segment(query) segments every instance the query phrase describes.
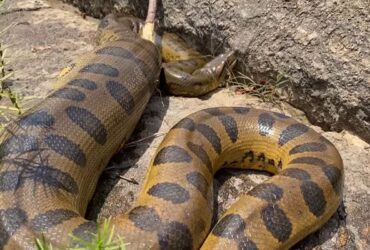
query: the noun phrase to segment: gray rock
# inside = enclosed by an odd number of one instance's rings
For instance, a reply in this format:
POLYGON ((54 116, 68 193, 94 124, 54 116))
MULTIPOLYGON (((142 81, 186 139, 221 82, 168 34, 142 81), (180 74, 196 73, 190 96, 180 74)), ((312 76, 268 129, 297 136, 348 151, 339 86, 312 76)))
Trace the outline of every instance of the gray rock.
MULTIPOLYGON (((195 42, 205 51, 214 54, 228 48, 238 49, 240 53, 240 60, 246 62, 249 68, 249 74, 260 80, 273 79, 279 74, 283 74, 293 82, 289 87, 289 100, 291 104, 305 111, 310 121, 326 130, 340 131, 346 128, 370 143, 370 9, 368 0, 347 1, 343 0, 322 1, 318 0, 308 1, 253 0, 249 1, 199 0, 178 1, 172 0, 159 1, 158 14, 161 26, 181 34, 195 42)), ((78 6, 83 11, 96 17, 101 17, 110 12, 127 13, 145 17, 147 1, 117 0, 65 0, 78 6)))

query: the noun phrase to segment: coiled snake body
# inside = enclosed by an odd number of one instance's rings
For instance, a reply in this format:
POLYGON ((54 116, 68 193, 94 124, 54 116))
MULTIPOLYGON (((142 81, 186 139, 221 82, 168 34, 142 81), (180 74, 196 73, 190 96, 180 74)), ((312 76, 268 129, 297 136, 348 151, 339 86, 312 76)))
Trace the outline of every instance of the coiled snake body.
MULTIPOLYGON (((342 196, 343 174, 342 160, 332 144, 311 129, 282 114, 243 107, 221 107, 203 110, 184 118, 169 132, 158 149, 135 206, 127 213, 112 219, 117 234, 122 236, 129 249, 221 249, 227 247, 231 249, 286 249, 325 223, 337 208, 342 196), (268 171, 276 175, 243 196, 231 207, 210 232, 213 203, 212 183, 214 172, 227 167, 249 168, 268 171)), ((101 22, 100 33, 101 46, 81 59, 61 80, 63 86, 50 95, 46 100, 8 127, 0 148, 1 167, 0 172, 0 249, 34 249, 34 240, 42 234, 53 244, 63 249, 74 244, 69 235, 74 235, 89 241, 98 225, 83 218, 88 202, 92 196, 99 176, 110 158, 130 136, 152 93, 161 68, 160 53, 154 44, 141 39, 134 31, 137 25, 129 19, 115 19, 108 17, 101 22)), ((225 64, 233 55, 227 54, 207 63, 198 58, 174 57, 181 60, 180 66, 169 64, 165 72, 170 92, 183 95, 193 95, 202 94, 214 88, 223 77, 225 64)), ((172 57, 171 46, 162 46, 162 56, 168 52, 172 57)))

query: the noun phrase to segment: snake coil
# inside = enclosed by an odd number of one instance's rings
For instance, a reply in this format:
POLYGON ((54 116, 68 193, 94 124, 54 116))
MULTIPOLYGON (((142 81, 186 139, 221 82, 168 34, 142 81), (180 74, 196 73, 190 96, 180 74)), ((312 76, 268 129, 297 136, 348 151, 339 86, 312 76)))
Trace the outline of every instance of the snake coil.
MULTIPOLYGON (((135 206, 125 214, 116 216, 113 220, 117 234, 122 236, 130 249, 225 249, 286 249, 325 223, 338 207, 342 197, 343 169, 341 157, 333 145, 313 130, 282 114, 245 107, 222 107, 203 110, 186 117, 171 129, 158 148, 135 206), (213 204, 213 176, 219 169, 228 167, 249 168, 268 171, 277 174, 241 197, 216 224, 210 233, 213 204)), ((34 239, 43 234, 49 242, 62 249, 74 244, 69 234, 89 241, 98 228, 96 224, 83 218, 87 205, 93 194, 100 174, 110 158, 130 136, 152 94, 161 70, 161 56, 156 46, 140 38, 133 30, 137 30, 137 20, 107 18, 102 21, 99 31, 100 46, 77 61, 60 80, 61 86, 41 103, 7 128, 0 147, 0 249, 34 249, 34 239)), ((169 34, 169 39, 162 41, 162 57, 175 57, 176 62, 167 61, 165 71, 169 91, 182 95, 200 95, 215 88, 224 75, 226 61, 233 61, 231 52, 208 62, 191 52, 192 57, 183 56, 169 34)))

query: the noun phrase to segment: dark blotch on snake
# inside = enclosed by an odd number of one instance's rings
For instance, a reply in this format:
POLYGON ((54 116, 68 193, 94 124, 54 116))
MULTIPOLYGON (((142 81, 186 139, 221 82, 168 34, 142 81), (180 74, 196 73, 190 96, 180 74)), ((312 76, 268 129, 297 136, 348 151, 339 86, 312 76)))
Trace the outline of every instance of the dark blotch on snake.
POLYGON ((129 115, 133 112, 135 105, 134 98, 126 87, 118 82, 114 81, 109 81, 105 84, 107 89, 110 94, 129 115))
POLYGON ((219 116, 218 118, 221 122, 227 133, 231 141, 234 143, 237 141, 238 137, 238 129, 237 124, 234 118, 230 116, 226 115, 221 115, 223 116, 219 116))
POLYGON ((197 172, 190 172, 192 173, 188 173, 186 176, 187 181, 197 189, 202 195, 205 199, 207 199, 208 189, 209 185, 206 179, 201 173, 197 172))
POLYGON ((278 142, 280 146, 281 146, 294 139, 304 134, 309 130, 307 126, 303 125, 304 124, 296 123, 298 124, 289 125, 280 135, 279 141, 278 142))
POLYGON ((86 157, 84 153, 80 147, 76 144, 64 136, 50 134, 45 137, 44 141, 50 149, 76 163, 78 166, 83 167, 86 165, 86 157))
POLYGON ((273 117, 268 113, 261 113, 259 116, 258 120, 259 134, 263 136, 264 136, 268 135, 271 131, 274 123, 275 122, 275 118, 273 117))
POLYGON ((325 161, 319 158, 313 157, 302 157, 294 159, 288 164, 307 164, 316 166, 320 167, 323 172, 330 182, 333 187, 334 191, 338 194, 340 193, 342 183, 342 179, 343 177, 341 172, 337 167, 329 165, 327 165, 325 161))
POLYGON ((68 82, 68 85, 80 87, 89 90, 93 90, 97 89, 97 84, 93 81, 86 79, 75 79, 68 82))
POLYGON ((185 118, 183 119, 174 126, 173 129, 180 128, 182 128, 190 131, 194 131, 196 127, 196 125, 192 119, 188 118, 185 118))
POLYGON ((342 187, 342 181, 343 177, 342 173, 338 168, 334 166, 329 165, 327 166, 323 166, 322 169, 324 173, 330 182, 336 194, 339 195, 342 187))
POLYGON ((1 220, 0 229, 0 249, 3 249, 4 247, 7 243, 12 235, 15 234, 18 229, 27 222, 27 215, 25 211, 19 208, 9 208, 5 210, 1 209, 0 212, 0 222, 1 220))
POLYGON ((75 218, 81 216, 77 213, 73 211, 65 209, 53 209, 55 210, 50 210, 44 213, 36 215, 30 222, 30 225, 33 230, 40 232, 44 232, 48 230, 53 227, 58 225, 73 218, 75 218))
POLYGON ((35 168, 34 168, 32 173, 29 178, 36 182, 43 184, 45 186, 52 188, 60 189, 73 194, 77 194, 78 192, 78 186, 74 179, 73 178, 68 172, 64 172, 56 168, 49 166, 40 166, 35 168))
POLYGON ((263 162, 263 164, 266 160, 266 157, 264 153, 260 153, 257 157, 257 161, 263 162))
POLYGON ((10 154, 16 154, 14 153, 20 154, 32 151, 35 151, 39 149, 37 138, 33 136, 27 135, 15 135, 11 137, 10 137, 0 144, 0 159, 10 154))
POLYGON ((5 171, 0 173, 0 191, 2 192, 11 191, 15 191, 24 183, 23 180, 25 179, 21 178, 20 177, 20 172, 18 171, 5 171))
POLYGON ((111 77, 118 77, 119 73, 118 69, 115 68, 109 65, 101 63, 98 63, 94 64, 90 64, 81 69, 79 72, 84 73, 91 73, 103 75, 111 77))
POLYGON ((267 206, 262 209, 261 214, 262 219, 268 231, 272 234, 274 238, 281 242, 284 242, 289 239, 290 236, 292 231, 292 225, 290 221, 286 215, 284 211, 275 204, 268 204, 267 206))
POLYGON ((111 56, 120 57, 124 59, 133 59, 135 58, 134 54, 130 51, 124 48, 120 47, 114 47, 110 46, 108 47, 104 47, 96 51, 96 54, 111 55, 111 56))
POLYGON ((218 108, 209 108, 202 110, 207 113, 212 115, 217 116, 223 115, 223 111, 222 113, 221 110, 218 108))
MULTIPOLYGON (((150 55, 149 57, 145 56, 146 60, 151 59, 152 62, 149 65, 156 67, 154 71, 158 70, 161 65, 160 60, 160 55, 159 51, 156 46, 153 46, 154 44, 150 42, 144 42, 146 43, 141 42, 139 43, 137 42, 137 38, 134 38, 131 42, 136 46, 137 46, 139 50, 145 51, 146 53, 150 55)), ((151 80, 150 82, 154 81, 156 77, 155 74, 151 74, 152 79, 151 80), (153 78, 154 76, 154 80, 153 78)))
POLYGON ((242 162, 243 162, 248 159, 250 161, 248 162, 253 162, 255 157, 254 156, 254 151, 250 150, 246 152, 245 152, 243 157, 242 158, 242 162))
POLYGON ((320 136, 319 139, 322 143, 324 143, 329 146, 332 146, 333 148, 333 144, 327 139, 323 136, 320 136))
POLYGON ((153 186, 149 189, 147 193, 152 196, 163 199, 170 202, 174 204, 180 204, 185 202, 189 200, 190 199, 190 195, 188 191, 179 185, 175 183, 165 182, 161 183, 159 183, 153 186))
POLYGON ((221 140, 217 134, 212 128, 207 125, 203 124, 198 124, 196 128, 211 144, 214 150, 219 154, 221 153, 221 140))
POLYGON ((318 166, 326 166, 326 162, 319 158, 313 157, 299 157, 301 158, 297 158, 290 161, 289 164, 306 164, 318 166))
POLYGON ((309 180, 311 178, 309 173, 306 171, 301 169, 295 168, 289 168, 285 169, 281 172, 278 174, 280 175, 289 177, 304 181, 305 180, 309 180))
MULTIPOLYGON (((72 231, 73 236, 74 236, 85 241, 90 242, 94 239, 94 235, 96 235, 98 227, 97 223, 93 221, 87 221, 81 224, 72 231)), ((75 241, 71 243, 73 247, 83 247, 83 246, 80 241, 75 241)))
POLYGON ((275 116, 281 119, 286 119, 290 118, 290 117, 282 113, 276 112, 272 112, 275 116))
POLYGON ((203 148, 201 145, 195 144, 190 141, 187 144, 187 145, 191 152, 193 152, 203 163, 206 166, 210 173, 213 173, 212 164, 212 163, 207 153, 203 148))
POLYGON ((246 225, 243 219, 240 215, 236 214, 228 214, 222 218, 221 219, 215 226, 212 231, 212 234, 219 237, 231 239, 236 239, 240 237, 242 235, 244 235, 244 230, 246 229, 246 225))
POLYGON ((161 149, 157 154, 154 160, 154 165, 157 165, 167 163, 180 163, 185 162, 189 163, 192 161, 192 157, 188 154, 186 150, 175 145, 171 145, 173 146, 168 146, 161 149))
POLYGON ((53 126, 55 122, 55 118, 46 111, 36 111, 34 112, 29 114, 23 117, 19 120, 19 125, 23 127, 28 127, 33 126, 38 127, 49 128, 53 126))
POLYGON ((157 229, 161 224, 161 220, 155 209, 145 206, 140 206, 133 208, 128 214, 128 218, 134 223, 136 227, 140 228, 142 230, 149 231, 153 231, 157 229))
POLYGON ((237 239, 238 245, 238 250, 258 250, 257 246, 256 245, 252 240, 245 236, 242 237, 237 239))
POLYGON ((250 108, 244 107, 233 107, 233 109, 236 113, 241 114, 247 114, 250 110, 250 108))
POLYGON ((191 232, 186 225, 179 222, 174 221, 167 224, 162 225, 157 234, 160 250, 189 250, 193 249, 193 241, 191 232))
POLYGON ((321 216, 325 211, 326 203, 326 202, 323 190, 319 187, 319 185, 314 182, 310 181, 305 181, 301 183, 300 188, 303 195, 304 200, 310 211, 313 214, 317 217, 321 216))
POLYGON ((65 109, 65 110, 67 114, 71 121, 72 121, 76 124, 87 133, 98 143, 102 145, 106 144, 107 138, 107 133, 106 129, 102 123, 94 114, 83 108, 78 107, 74 106, 70 106, 65 109))
POLYGON ((15 191, 23 185, 27 179, 41 184, 50 188, 56 189, 60 189, 70 193, 77 194, 78 192, 78 185, 74 180, 69 173, 60 170, 49 166, 40 166, 36 167, 31 167, 27 170, 14 170, 6 171, 0 173, 0 191, 15 191), (22 173, 25 171, 27 171, 27 174, 22 173))
POLYGON ((86 95, 80 91, 76 89, 71 88, 67 88, 65 87, 54 92, 50 97, 53 98, 58 98, 70 100, 77 101, 83 101, 86 97, 86 95))
MULTIPOLYGON (((96 51, 96 54, 110 55, 124 59, 128 59, 131 63, 133 63, 139 67, 144 75, 147 81, 150 81, 153 76, 150 75, 152 75, 150 67, 142 60, 137 57, 136 56, 136 55, 129 50, 122 47, 104 47, 96 51)), ((156 56, 152 57, 149 58, 156 58, 156 56)))
POLYGON ((283 189, 276 185, 271 183, 263 183, 259 185, 258 185, 247 194, 264 200, 270 203, 274 203, 278 201, 282 198, 284 193, 283 189))
POLYGON ((289 153, 290 155, 299 153, 310 152, 321 152, 326 150, 327 148, 327 146, 325 144, 321 143, 317 143, 313 142, 314 143, 307 143, 299 145, 296 146, 289 151, 289 153))

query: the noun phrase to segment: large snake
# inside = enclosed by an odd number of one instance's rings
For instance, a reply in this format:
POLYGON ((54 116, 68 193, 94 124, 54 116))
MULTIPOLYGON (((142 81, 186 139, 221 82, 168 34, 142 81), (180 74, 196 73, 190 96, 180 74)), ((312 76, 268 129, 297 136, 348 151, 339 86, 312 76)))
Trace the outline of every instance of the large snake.
MULTIPOLYGON (((199 111, 183 119, 171 129, 159 147, 150 167, 142 189, 133 208, 125 214, 112 219, 116 234, 123 238, 128 249, 287 249, 325 223, 336 210, 342 198, 343 168, 340 155, 330 142, 311 129, 282 114, 245 107, 220 107, 199 111), (220 169, 230 167, 264 170, 276 175, 241 197, 210 230, 213 206, 213 175, 220 169)), ((137 20, 124 18, 116 19, 110 16, 102 21, 99 31, 100 46, 77 61, 65 76, 61 77, 61 87, 20 119, 8 126, 0 148, 1 167, 0 172, 0 249, 35 249, 34 240, 42 235, 53 245, 63 249, 76 243, 70 234, 89 241, 97 229, 96 223, 83 218, 86 208, 94 192, 99 176, 111 157, 128 139, 140 117, 155 87, 161 68, 160 52, 155 45, 137 35, 137 20)), ((168 59, 165 75, 169 92, 181 95, 200 95, 215 88, 223 77, 227 61, 233 60, 231 54, 222 55, 208 63, 197 54, 185 52, 172 41, 170 35, 164 36, 161 45, 162 56, 168 59)))

